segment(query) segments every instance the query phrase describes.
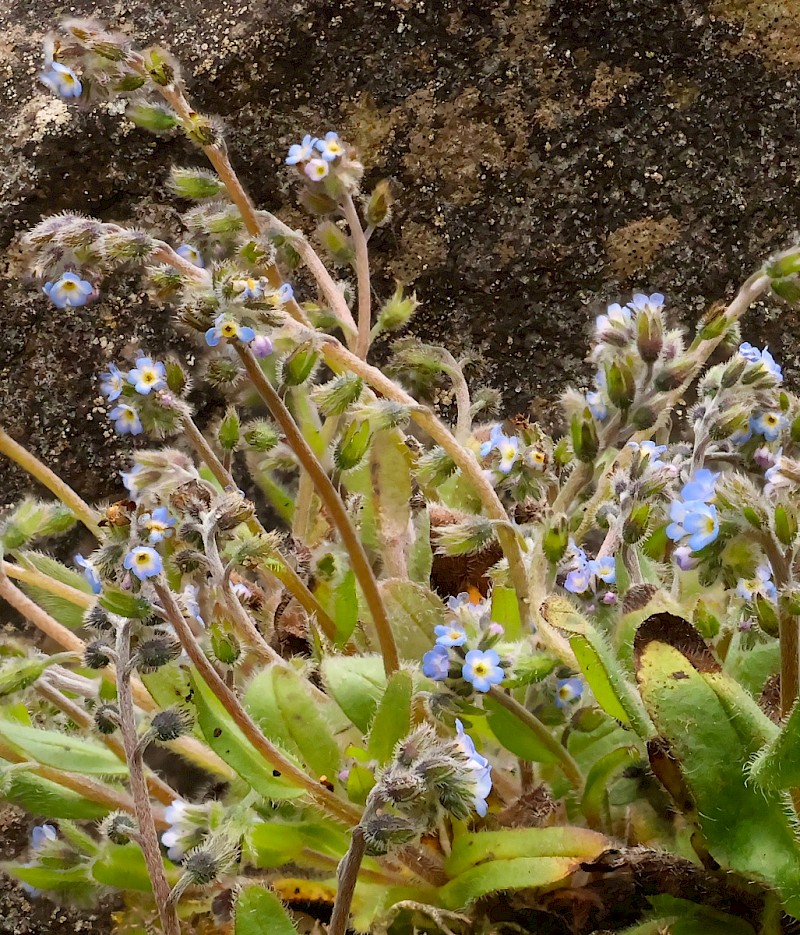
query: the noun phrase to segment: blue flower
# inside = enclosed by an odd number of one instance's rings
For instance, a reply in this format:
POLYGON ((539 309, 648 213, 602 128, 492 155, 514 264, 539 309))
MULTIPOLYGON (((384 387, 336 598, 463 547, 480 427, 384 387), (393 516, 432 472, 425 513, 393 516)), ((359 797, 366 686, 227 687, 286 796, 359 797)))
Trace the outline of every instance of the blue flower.
POLYGON ((592 415, 597 421, 602 422, 608 417, 608 410, 607 405, 602 395, 599 391, 591 391, 586 393, 586 403, 589 408, 592 415))
POLYGON ((424 675, 436 681, 443 681, 448 678, 450 663, 449 651, 445 646, 437 644, 429 651, 424 654, 423 659, 422 670, 424 675))
POLYGON ((261 279, 249 277, 234 280, 232 284, 237 298, 243 301, 250 299, 256 300, 262 297, 264 293, 264 285, 261 279))
POLYGON ((66 272, 55 282, 48 282, 44 284, 43 290, 50 300, 59 308, 84 306, 94 293, 94 288, 91 283, 80 278, 76 273, 66 272))
POLYGON ((141 464, 136 464, 129 472, 119 472, 124 486, 129 493, 132 499, 136 499, 141 492, 141 490, 136 479, 145 469, 141 464))
POLYGON ((500 658, 496 651, 490 649, 485 651, 473 649, 466 654, 465 661, 462 667, 462 675, 465 680, 473 685, 474 689, 481 692, 488 692, 492 685, 500 683, 504 677, 504 672, 500 664, 500 658))
POLYGON ((580 699, 584 690, 584 684, 581 679, 575 677, 558 680, 555 695, 555 702, 556 706, 563 709, 572 703, 580 699))
POLYGON ((766 346, 762 351, 747 342, 744 342, 739 346, 738 353, 746 360, 751 363, 763 365, 767 372, 774 376, 779 384, 783 379, 783 375, 782 370, 766 346))
POLYGON ((264 335, 257 335, 251 343, 251 349, 255 357, 262 359, 268 357, 273 351, 273 343, 270 338, 264 335))
POLYGON ((128 552, 123 561, 123 565, 141 580, 157 576, 162 570, 162 561, 155 549, 144 546, 139 546, 128 552))
POLYGON ((489 440, 482 443, 480 447, 480 453, 481 457, 486 457, 499 444, 501 439, 505 437, 502 431, 502 427, 499 425, 494 425, 491 430, 489 440))
POLYGON ((32 828, 30 835, 30 842, 32 850, 39 850, 46 844, 57 840, 57 830, 52 824, 46 823, 32 828))
POLYGON ((201 615, 201 613, 198 599, 199 589, 196 585, 191 584, 187 584, 182 591, 181 596, 184 606, 189 615, 199 622, 205 628, 205 622, 201 615))
POLYGON ((205 268, 205 263, 203 257, 198 248, 191 244, 183 244, 177 248, 176 253, 184 259, 196 266, 200 268, 205 268))
POLYGON ((695 552, 699 551, 717 539, 719 528, 719 524, 715 507, 709 504, 695 503, 691 512, 686 513, 683 525, 689 537, 688 546, 695 552))
POLYGON ((772 568, 767 565, 761 565, 756 570, 756 577, 752 579, 739 579, 737 586, 737 593, 744 601, 752 601, 758 596, 762 596, 773 603, 777 602, 777 590, 772 578, 772 568))
POLYGON ((155 362, 149 357, 141 357, 136 359, 136 367, 128 373, 128 381, 139 394, 147 395, 153 390, 158 390, 166 388, 166 370, 164 364, 160 362, 155 362))
POLYGON ((500 455, 500 461, 497 469, 504 474, 508 474, 511 470, 518 456, 519 442, 517 437, 507 437, 505 435, 497 446, 497 449, 500 455))
POLYGON ((616 565, 615 560, 612 556, 609 556, 598 559, 589 562, 589 568, 594 575, 607 584, 614 584, 616 579, 616 565))
POLYGON ((305 164, 304 171, 308 178, 314 181, 322 181, 329 173, 329 166, 328 162, 320 158, 314 158, 305 164))
POLYGON ((466 767, 472 774, 473 791, 474 795, 473 806, 478 815, 482 817, 486 815, 488 808, 486 800, 492 788, 491 767, 487 759, 478 753, 472 740, 465 732, 461 721, 457 718, 456 723, 457 734, 455 743, 466 758, 466 767))
POLYGON ((567 575, 564 584, 565 589, 572 593, 581 594, 588 590, 591 584, 592 573, 588 565, 585 567, 571 570, 567 575))
POLYGON ((291 145, 286 160, 286 164, 291 165, 295 165, 301 162, 306 162, 312 158, 314 154, 314 148, 318 140, 310 134, 306 134, 301 143, 291 145))
POLYGON ((697 471, 691 476, 689 480, 682 488, 680 494, 684 501, 698 501, 709 502, 715 495, 715 484, 716 480, 720 475, 704 468, 697 471))
POLYGON ((327 133, 323 139, 318 139, 315 144, 316 148, 319 152, 323 160, 330 162, 343 155, 345 151, 342 143, 337 133, 332 131, 327 133))
POLYGON ((692 557, 692 550, 687 546, 679 546, 673 550, 673 555, 680 570, 685 571, 693 570, 699 563, 697 559, 692 557))
POLYGON ((208 329, 205 336, 208 345, 214 347, 218 345, 222 339, 228 340, 237 339, 246 344, 255 339, 255 331, 251 327, 243 326, 230 317, 223 314, 218 316, 213 327, 208 329))
POLYGON ((649 296, 642 294, 635 294, 628 305, 633 310, 639 312, 649 307, 654 310, 658 310, 662 308, 665 302, 665 298, 663 294, 655 293, 649 296))
POLYGON ((739 429, 730 436, 731 443, 738 446, 744 445, 751 440, 753 433, 750 423, 746 428, 739 429))
POLYGON ((82 91, 82 83, 74 71, 69 67, 57 62, 50 62, 48 69, 39 75, 39 79, 53 92, 64 98, 79 97, 82 91))
POLYGON ((640 452, 642 457, 648 457, 648 462, 650 467, 655 469, 660 468, 665 466, 665 462, 661 461, 659 456, 667 450, 668 445, 657 445, 651 440, 646 440, 640 443, 634 442, 628 442, 628 446, 640 452))
POLYGON ((76 554, 73 559, 76 565, 83 568, 83 573, 85 578, 90 585, 94 594, 100 594, 102 587, 102 583, 96 571, 93 563, 79 554, 76 554))
POLYGON ((172 535, 176 520, 170 517, 167 508, 163 506, 157 508, 151 513, 145 513, 140 517, 139 522, 149 533, 148 540, 151 544, 155 544, 161 541, 166 537, 172 535))
POLYGON ((750 427, 753 432, 763 435, 767 441, 776 441, 785 423, 785 419, 781 412, 764 412, 750 417, 750 427))
POLYGON ((627 328, 632 323, 632 317, 630 309, 622 306, 618 303, 612 303, 607 308, 607 313, 596 318, 596 330, 601 334, 610 330, 627 328))
POLYGON ((115 423, 115 430, 121 435, 126 434, 139 435, 143 430, 143 426, 135 409, 127 404, 121 404, 110 411, 109 416, 115 423))
POLYGON ((456 623, 450 626, 442 625, 438 625, 434 628, 434 632, 437 638, 435 643, 440 646, 451 647, 463 646, 467 639, 467 635, 464 629, 456 623))
POLYGON ((117 399, 120 395, 124 386, 126 377, 119 369, 116 365, 112 363, 107 371, 101 374, 100 392, 107 398, 109 402, 117 399))

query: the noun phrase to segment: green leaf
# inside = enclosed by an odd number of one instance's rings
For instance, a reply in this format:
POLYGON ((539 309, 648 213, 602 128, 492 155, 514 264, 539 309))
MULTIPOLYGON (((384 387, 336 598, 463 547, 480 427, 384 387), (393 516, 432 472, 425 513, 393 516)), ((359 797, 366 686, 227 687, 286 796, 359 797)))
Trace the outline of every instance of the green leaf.
POLYGON ((349 771, 347 781, 347 790, 348 798, 353 802, 363 806, 366 802, 368 796, 375 784, 375 778, 373 772, 364 766, 357 763, 352 765, 349 771))
POLYGON ((451 853, 445 866, 449 875, 458 876, 478 864, 490 861, 503 861, 521 857, 538 858, 561 857, 591 860, 599 856, 610 844, 609 840, 602 834, 579 827, 559 826, 561 827, 517 829, 460 834, 454 841, 451 853))
POLYGON ((311 696, 307 680, 287 667, 275 667, 273 674, 274 690, 279 710, 303 760, 311 772, 319 776, 336 777, 341 765, 341 753, 326 721, 320 712, 320 701, 311 696))
POLYGON ((761 788, 775 790, 795 788, 800 785, 800 705, 796 703, 776 737, 760 751, 749 770, 750 778, 761 788))
MULTIPOLYGON (((85 608, 37 586, 22 582, 21 587, 32 599, 63 625, 74 630, 82 627, 85 608)), ((85 577, 48 556, 35 552, 18 552, 18 561, 23 567, 32 568, 60 582, 68 585, 86 594, 91 594, 91 588, 85 577)))
POLYGON ((338 857, 344 855, 349 843, 349 838, 345 833, 328 825, 318 822, 296 822, 291 824, 279 821, 270 821, 257 824, 247 833, 247 842, 252 852, 255 865, 262 868, 272 868, 279 867, 294 861, 300 856, 304 848, 309 848, 338 857))
POLYGON ((380 432, 370 450, 373 508, 377 529, 382 545, 382 554, 389 570, 387 574, 400 574, 399 568, 406 566, 407 553, 411 544, 409 534, 411 515, 412 478, 411 474, 412 460, 411 453, 401 432, 394 430, 380 432), (395 552, 400 553, 395 561, 391 557, 395 552))
POLYGON ((392 627, 400 657, 409 660, 419 660, 435 641, 434 630, 436 625, 444 624, 446 615, 442 602, 431 590, 402 578, 391 578, 378 583, 392 627))
POLYGON ((608 790, 615 773, 627 766, 635 764, 641 760, 643 755, 635 745, 616 749, 599 758, 593 765, 587 774, 581 804, 581 809, 589 824, 593 826, 598 826, 604 818, 608 808, 608 790))
POLYGON ((169 131, 178 125, 178 119, 174 113, 167 108, 158 105, 132 104, 126 108, 126 116, 137 126, 154 133, 161 133, 169 131))
POLYGON ((5 862, 0 867, 11 876, 27 884, 37 890, 48 892, 66 892, 77 889, 85 889, 86 884, 90 882, 89 869, 87 865, 81 865, 70 868, 62 868, 38 866, 25 867, 16 862, 5 862))
POLYGON ((127 766, 108 748, 97 742, 49 730, 38 729, 5 719, 0 719, 0 739, 20 753, 40 764, 66 771, 92 775, 127 776, 127 766))
POLYGON ((520 638, 522 633, 519 605, 515 591, 511 588, 500 586, 495 586, 492 591, 491 614, 491 620, 503 626, 505 631, 504 640, 515 640, 520 638))
POLYGON ((274 678, 276 667, 268 665, 249 682, 243 698, 243 705, 267 738, 295 757, 299 757, 299 749, 288 726, 285 722, 276 695, 274 678))
POLYGON ((413 685, 410 673, 401 670, 394 673, 389 682, 379 705, 371 728, 367 745, 368 753, 381 764, 386 763, 391 758, 396 744, 409 733, 411 720, 411 704, 413 685))
POLYGON ((324 659, 321 665, 321 672, 327 691, 354 725, 365 735, 368 730, 386 686, 386 679, 382 659, 379 655, 357 657, 331 656, 324 659))
MULTIPOLYGON (((106 807, 85 799, 74 791, 26 770, 14 769, 4 792, 4 798, 23 808, 34 816, 52 819, 92 820, 103 818, 110 811, 106 807)), ((11 764, 0 759, 0 774, 11 768, 11 764)))
POLYGON ((755 746, 745 743, 713 688, 691 660, 707 671, 714 671, 712 658, 697 634, 697 643, 683 652, 661 640, 669 638, 666 626, 659 633, 647 621, 640 630, 635 648, 638 659, 638 676, 642 697, 669 752, 666 763, 661 750, 650 747, 651 765, 664 783, 671 784, 670 791, 677 790, 680 807, 701 829, 710 854, 722 867, 775 888, 783 898, 785 910, 797 918, 800 910, 800 864, 797 838, 784 795, 758 788, 745 774, 755 746), (683 784, 691 799, 680 793, 678 784, 683 784))
POLYGON ((146 619, 152 615, 152 606, 148 601, 114 586, 106 583, 99 598, 100 605, 108 612, 124 617, 136 619, 146 619))
POLYGON ((236 902, 234 935, 297 935, 297 931, 278 897, 270 891, 256 885, 247 885, 240 891, 236 902))
POLYGON ((558 762, 558 758, 544 743, 531 728, 510 711, 490 697, 485 697, 483 703, 487 713, 488 724, 494 735, 503 746, 517 757, 530 762, 552 763, 558 762))
POLYGON ((355 575, 352 569, 348 569, 341 580, 333 590, 333 617, 336 627, 336 646, 340 648, 346 644, 356 627, 358 622, 359 607, 355 575))
POLYGON ((408 575, 411 580, 426 587, 430 586, 433 557, 431 542, 431 528, 429 511, 427 507, 415 513, 413 518, 414 538, 408 557, 408 575))
POLYGON ((499 860, 473 867, 449 882, 438 891, 439 900, 444 907, 453 910, 463 909, 481 897, 493 892, 537 888, 550 888, 565 880, 580 868, 582 858, 556 857, 545 857, 537 858, 525 857, 508 860, 499 860))
POLYGON ((70 659, 75 659, 75 655, 71 653, 59 653, 48 657, 16 659, 7 663, 0 668, 0 697, 9 695, 27 688, 34 684, 47 668, 53 665, 63 663, 70 659))
POLYGON ((198 674, 192 673, 193 696, 198 722, 208 745, 224 761, 259 794, 269 799, 282 800, 294 798, 303 794, 303 790, 290 784, 287 780, 275 775, 273 769, 250 743, 205 682, 198 674))
POLYGON ((653 727, 639 697, 625 676, 612 648, 602 633, 580 614, 567 599, 552 597, 546 603, 543 612, 549 623, 569 633, 569 641, 583 674, 591 688, 597 702, 610 716, 631 727, 644 739, 653 735, 653 727))
POLYGON ((124 845, 108 845, 101 856, 92 863, 92 875, 98 883, 123 891, 130 890, 141 892, 152 892, 151 882, 141 850, 137 844, 131 843, 124 845))

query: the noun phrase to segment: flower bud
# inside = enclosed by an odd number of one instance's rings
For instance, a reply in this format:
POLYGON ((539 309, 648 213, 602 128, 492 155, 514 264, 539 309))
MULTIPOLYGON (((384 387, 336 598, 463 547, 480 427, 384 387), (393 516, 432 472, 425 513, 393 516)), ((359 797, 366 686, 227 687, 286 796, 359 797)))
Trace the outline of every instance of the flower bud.
POLYGON ((735 385, 742 377, 747 367, 747 361, 741 354, 735 354, 724 367, 720 380, 720 386, 726 389, 735 385))
POLYGON ((175 128, 179 122, 178 117, 169 109, 162 105, 138 103, 131 103, 127 108, 125 114, 127 118, 137 126, 156 134, 164 133, 175 128))
POLYGON ((634 506, 623 525, 623 541, 629 545, 634 545, 642 540, 648 534, 651 510, 648 503, 641 503, 634 506))
POLYGON ((793 544, 797 535, 798 529, 798 522, 796 513, 792 508, 787 509, 783 504, 778 504, 775 509, 774 516, 774 524, 775 532, 780 542, 784 545, 789 546, 793 544))
POLYGON ((142 642, 138 647, 136 653, 137 667, 141 673, 151 673, 177 659, 182 651, 179 643, 171 639, 160 637, 142 642))
POLYGON ((607 393, 611 402, 620 409, 625 410, 629 408, 634 399, 636 391, 635 381, 632 369, 625 363, 620 363, 616 361, 605 367, 607 393))
POLYGON ((219 443, 222 449, 226 451, 232 451, 238 446, 240 435, 240 420, 237 412, 235 408, 229 407, 219 427, 217 435, 219 443))
POLYGON ((772 280, 771 285, 772 292, 786 301, 793 304, 800 302, 800 285, 795 278, 787 279, 772 280))
POLYGON ((637 333, 637 347, 642 360, 651 363, 658 359, 662 349, 664 329, 662 316, 659 310, 650 308, 640 309, 636 319, 637 333))
POLYGON ((657 422, 657 415, 649 406, 641 406, 634 411, 630 421, 635 428, 642 430, 651 428, 657 422))
POLYGON ((353 261, 355 255, 351 238, 339 227, 332 221, 325 221, 317 227, 317 234, 323 246, 336 265, 347 266, 353 261))
POLYGON ((599 450, 599 440, 594 422, 588 409, 584 413, 582 418, 576 414, 572 419, 571 428, 571 434, 573 450, 579 461, 586 463, 592 463, 599 450))
POLYGON ((211 626, 210 632, 211 648, 214 656, 219 662, 225 665, 232 666, 236 664, 241 654, 241 647, 235 635, 226 629, 220 623, 216 623, 211 626))
POLYGON ((361 463, 368 449, 371 438, 371 429, 368 421, 353 420, 347 426, 337 444, 334 453, 334 462, 338 470, 345 471, 352 469, 361 463))
POLYGON ((176 59, 165 50, 155 46, 143 51, 144 65, 145 69, 153 81, 160 86, 172 85, 179 75, 179 67, 176 59))
POLYGON ((231 385, 238 381, 242 372, 238 363, 234 360, 222 357, 215 357, 208 361, 205 373, 205 377, 207 381, 212 387, 219 388, 223 388, 231 385))
POLYGON ((701 319, 699 334, 700 340, 711 340, 720 337, 726 330, 730 324, 725 314, 718 314, 716 309, 712 309, 706 319, 701 319))
POLYGON ((769 635, 775 637, 779 636, 779 622, 775 606, 761 594, 757 594, 753 603, 753 607, 757 621, 762 630, 769 635))
POLYGON ((677 359, 657 373, 654 380, 654 384, 657 390, 663 392, 676 389, 682 385, 691 375, 694 370, 694 363, 688 358, 681 359, 677 359))
POLYGON ((407 324, 420 304, 417 300, 415 292, 410 296, 404 297, 402 285, 398 284, 393 295, 383 306, 380 310, 377 317, 376 329, 381 332, 396 330, 407 324))
POLYGON ((150 725, 150 733, 155 741, 161 743, 167 743, 175 740, 189 732, 193 728, 194 720, 192 714, 185 708, 172 708, 157 713, 152 719, 150 725))
POLYGON ((391 218, 391 208, 393 201, 388 178, 377 183, 368 200, 365 211, 367 223, 373 227, 379 227, 389 222, 391 218))
POLYGON ((274 427, 268 422, 263 420, 257 420, 248 423, 243 432, 243 437, 246 444, 255 451, 262 453, 270 451, 278 444, 279 438, 278 434, 274 427))
POLYGON ((120 725, 119 715, 119 711, 116 705, 111 703, 100 705, 94 712, 94 720, 96 728, 101 734, 109 735, 115 732, 120 725))
POLYGON ((94 641, 85 645, 84 654, 84 663, 86 667, 95 670, 99 670, 108 666, 111 661, 110 650, 108 646, 99 641, 94 641))
POLYGON ((309 340, 296 347, 282 363, 282 379, 284 384, 288 386, 298 386, 305 382, 311 375, 318 361, 318 355, 315 349, 313 341, 309 340))
POLYGON ((337 202, 320 188, 314 187, 304 187, 300 193, 299 200, 302 206, 311 214, 319 216, 324 216, 334 213, 338 207, 337 202))
POLYGON ((178 360, 170 356, 165 362, 166 380, 169 391, 177 396, 181 396, 187 391, 189 384, 189 378, 187 372, 178 360))
POLYGON ((542 549, 547 559, 552 563, 557 563, 563 558, 568 544, 569 536, 568 522, 566 516, 559 516, 552 521, 545 530, 542 540, 542 549))
POLYGON ((779 596, 779 605, 782 613, 787 613, 793 616, 800 616, 800 588, 796 587, 791 589, 782 591, 779 596))
POLYGON ((99 632, 108 632, 114 629, 113 625, 107 613, 99 603, 94 603, 83 616, 83 626, 90 629, 93 629, 99 632))
POLYGON ((224 186, 214 172, 202 169, 173 167, 171 170, 169 184, 173 193, 179 197, 194 200, 202 200, 216 197, 224 192, 224 186))
POLYGON ((231 862, 230 855, 215 852, 211 847, 199 847, 188 853, 183 865, 184 872, 193 884, 201 886, 207 885, 215 880, 231 862))

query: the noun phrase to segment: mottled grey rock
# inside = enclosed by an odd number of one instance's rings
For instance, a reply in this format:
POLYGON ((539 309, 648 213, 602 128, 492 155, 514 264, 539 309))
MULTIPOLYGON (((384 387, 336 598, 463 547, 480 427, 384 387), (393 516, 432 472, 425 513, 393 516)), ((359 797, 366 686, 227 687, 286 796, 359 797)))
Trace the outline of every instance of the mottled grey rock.
MULTIPOLYGON (((227 119, 232 156, 256 199, 296 224, 302 221, 281 157, 302 132, 337 128, 364 152, 369 182, 391 176, 399 199, 392 225, 372 238, 377 288, 388 293, 395 277, 413 286, 423 304, 413 329, 423 337, 478 356, 472 377, 502 388, 507 409, 547 414, 560 387, 588 376, 583 360, 589 321, 604 303, 639 289, 663 290, 680 316, 690 324, 712 303, 727 298, 763 257, 794 238, 798 200, 798 33, 790 1, 516 0, 488 4, 449 0, 264 0, 90 4, 19 0, 6 5, 0 57, 3 78, 0 236, 13 257, 13 237, 47 212, 66 208, 153 225, 166 234, 178 236, 175 208, 162 187, 169 164, 198 159, 184 139, 152 138, 107 110, 85 114, 54 100, 37 82, 42 32, 62 14, 97 14, 146 43, 164 42, 185 62, 196 104, 227 119)), ((17 280, 12 262, 1 285, 0 401, 6 426, 91 499, 113 494, 129 443, 112 436, 94 376, 107 362, 140 346, 155 353, 186 344, 130 277, 110 281, 102 303, 60 312, 30 285, 17 280)), ((749 315, 744 331, 749 339, 769 342, 791 377, 797 373, 796 312, 770 302, 749 315)), ((12 498, 28 482, 5 463, 0 468, 0 497, 12 498)))

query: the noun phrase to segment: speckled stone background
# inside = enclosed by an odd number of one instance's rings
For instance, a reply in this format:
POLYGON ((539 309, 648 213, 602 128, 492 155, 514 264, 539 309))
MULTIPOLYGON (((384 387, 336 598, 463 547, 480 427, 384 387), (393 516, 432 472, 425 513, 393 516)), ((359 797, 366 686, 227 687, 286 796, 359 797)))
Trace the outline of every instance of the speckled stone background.
MULTIPOLYGON (((257 199, 295 224, 303 222, 281 160, 290 141, 334 126, 363 149, 371 181, 391 176, 399 201, 393 223, 372 240, 379 288, 390 290, 392 277, 414 286, 423 304, 414 328, 423 337, 478 356, 473 374, 503 390, 507 409, 542 413, 560 388, 588 375, 583 359, 589 323, 602 304, 641 288, 664 291, 681 318, 690 323, 712 303, 727 297, 766 254, 793 239, 798 224, 800 4, 794 0, 514 0, 474 3, 463 0, 204 0, 59 4, 50 0, 8 0, 0 15, 5 20, 0 47, 0 239, 12 258, 14 238, 46 212, 68 208, 151 225, 177 236, 176 215, 162 185, 169 164, 197 159, 183 138, 156 138, 134 128, 112 112, 77 114, 37 86, 42 31, 61 15, 95 13, 144 42, 167 43, 184 61, 197 105, 227 118, 232 156, 257 199)), ((9 260, 0 272, 0 403, 4 424, 90 499, 114 494, 129 443, 112 437, 94 377, 102 365, 139 345, 156 354, 179 340, 160 309, 150 306, 131 276, 108 283, 104 301, 85 309, 59 311, 23 281, 9 260)), ((792 378, 799 376, 794 310, 769 302, 747 318, 746 337, 768 341, 792 378)), ((27 482, 16 470, 1 464, 0 499, 12 499, 27 482)))

